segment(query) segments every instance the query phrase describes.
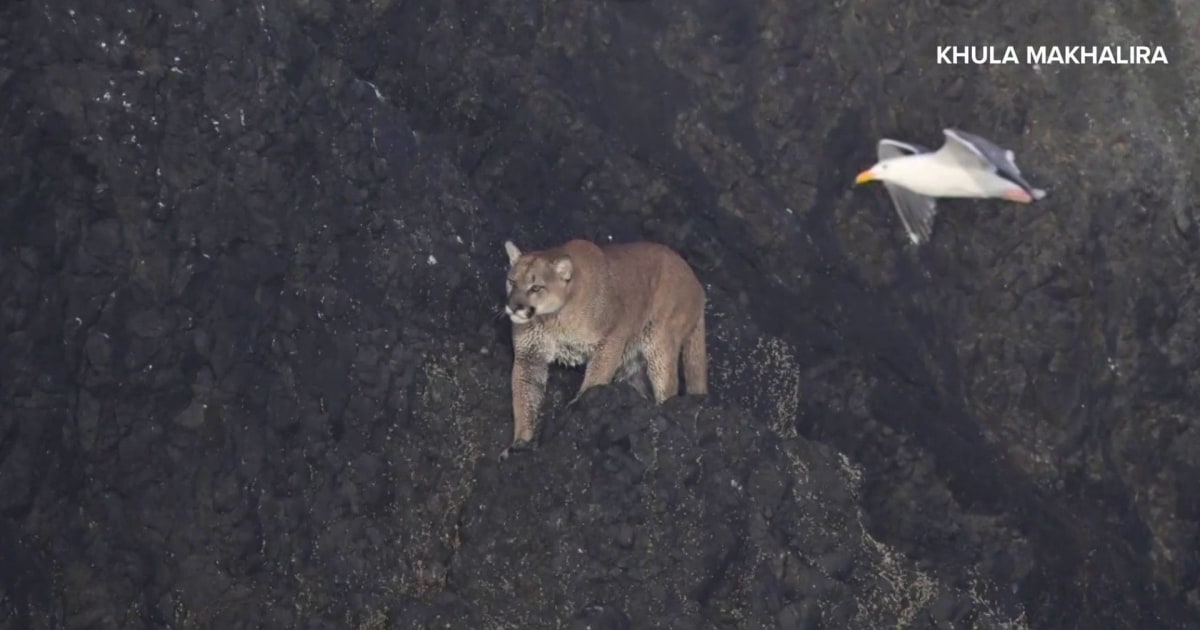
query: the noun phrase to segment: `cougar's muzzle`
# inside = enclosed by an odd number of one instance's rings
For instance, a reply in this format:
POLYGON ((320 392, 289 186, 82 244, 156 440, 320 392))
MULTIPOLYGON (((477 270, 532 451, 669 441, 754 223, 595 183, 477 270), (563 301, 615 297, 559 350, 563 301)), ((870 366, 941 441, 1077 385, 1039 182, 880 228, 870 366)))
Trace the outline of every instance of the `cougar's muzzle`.
POLYGON ((505 310, 510 319, 516 323, 526 323, 534 317, 536 310, 534 306, 523 303, 518 299, 509 299, 506 305, 505 310))

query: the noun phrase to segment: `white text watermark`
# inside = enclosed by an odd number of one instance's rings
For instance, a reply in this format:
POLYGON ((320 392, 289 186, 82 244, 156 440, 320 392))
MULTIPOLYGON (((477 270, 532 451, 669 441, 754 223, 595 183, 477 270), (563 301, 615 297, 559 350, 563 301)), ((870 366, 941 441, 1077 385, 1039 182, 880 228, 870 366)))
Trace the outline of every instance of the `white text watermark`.
POLYGON ((1037 65, 1070 64, 1093 65, 1101 64, 1124 65, 1169 64, 1163 46, 1027 46, 1023 47, 982 45, 978 46, 949 45, 937 47, 937 64, 1020 64, 1037 65))

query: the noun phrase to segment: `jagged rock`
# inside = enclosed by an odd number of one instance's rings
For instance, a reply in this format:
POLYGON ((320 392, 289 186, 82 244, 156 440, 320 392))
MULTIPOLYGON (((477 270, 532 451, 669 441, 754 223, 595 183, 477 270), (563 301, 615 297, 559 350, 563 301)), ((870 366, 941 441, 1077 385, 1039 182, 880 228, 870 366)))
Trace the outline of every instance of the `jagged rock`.
POLYGON ((1194 481, 1200 469, 1196 188, 1196 7, 1149 13, 1124 0, 1087 5, 1008 2, 583 1, 233 2, 30 0, 0 7, 0 329, 0 628, 470 627, 574 628, 1193 627, 1200 614, 1200 500, 1194 481), (495 462, 510 435, 509 332, 499 313, 506 237, 536 248, 574 238, 665 241, 689 258, 710 290, 711 396, 653 406, 623 386, 597 389, 568 411, 578 373, 553 372, 539 450, 495 462), (849 188, 883 134, 933 145, 946 125, 975 130, 1016 151, 1030 181, 1051 193, 1036 206, 947 201, 928 247, 911 249, 884 193, 849 188), (1170 66, 937 66, 936 45, 982 43, 1151 43, 1166 47, 1170 66))

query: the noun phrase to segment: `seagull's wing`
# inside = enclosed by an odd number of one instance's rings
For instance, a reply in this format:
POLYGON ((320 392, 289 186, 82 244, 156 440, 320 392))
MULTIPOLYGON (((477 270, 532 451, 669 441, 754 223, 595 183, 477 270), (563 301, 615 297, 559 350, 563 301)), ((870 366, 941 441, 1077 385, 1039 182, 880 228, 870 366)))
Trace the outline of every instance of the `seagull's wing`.
MULTIPOLYGON (((899 185, 888 182, 882 182, 887 191, 911 241, 918 245, 929 240, 932 230, 932 226, 936 213, 936 201, 932 198, 921 195, 899 185)), ((920 145, 884 138, 877 144, 878 158, 880 162, 901 157, 930 153, 929 149, 920 145)))
MULTIPOLYGON (((976 137, 954 129, 944 129, 945 142, 936 155, 939 160, 947 160, 965 168, 995 172, 998 166, 980 146, 976 145, 973 141, 976 137)), ((988 147, 995 147, 989 143, 988 147)))
POLYGON ((919 145, 883 138, 878 144, 878 160, 883 161, 894 158, 920 154, 929 153, 929 149, 919 145))
POLYGON ((928 242, 931 236, 933 223, 937 212, 935 199, 914 192, 897 184, 887 182, 883 182, 901 219, 911 241, 917 245, 928 242))
POLYGON ((938 151, 966 166, 974 164, 1013 182, 1023 188, 1038 200, 1044 196, 1044 191, 1035 189, 1024 179, 1015 163, 1013 151, 998 146, 982 137, 955 129, 945 129, 946 144, 938 151))
MULTIPOLYGON (((918 245, 929 240, 936 211, 936 201, 932 198, 921 195, 899 185, 888 182, 882 182, 887 191, 911 241, 918 245)), ((877 149, 879 162, 897 158, 930 153, 929 149, 920 145, 884 138, 879 141, 877 149)))

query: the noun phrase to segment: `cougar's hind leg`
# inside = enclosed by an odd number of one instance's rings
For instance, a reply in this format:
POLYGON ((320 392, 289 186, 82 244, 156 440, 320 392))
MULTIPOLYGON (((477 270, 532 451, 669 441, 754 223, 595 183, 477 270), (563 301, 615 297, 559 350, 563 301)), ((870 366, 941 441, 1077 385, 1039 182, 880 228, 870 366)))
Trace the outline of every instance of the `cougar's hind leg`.
POLYGON ((648 345, 646 355, 647 371, 656 403, 661 403, 666 400, 677 395, 679 391, 679 344, 672 339, 664 335, 656 338, 648 345))
POLYGON ((641 395, 648 398, 651 394, 648 386, 645 361, 640 352, 633 352, 624 358, 621 366, 618 370, 615 381, 629 384, 641 395))
POLYGON ((682 351, 682 359, 684 375, 684 385, 689 395, 705 395, 708 391, 708 372, 706 345, 706 330, 704 314, 702 314, 693 329, 684 340, 682 351))

